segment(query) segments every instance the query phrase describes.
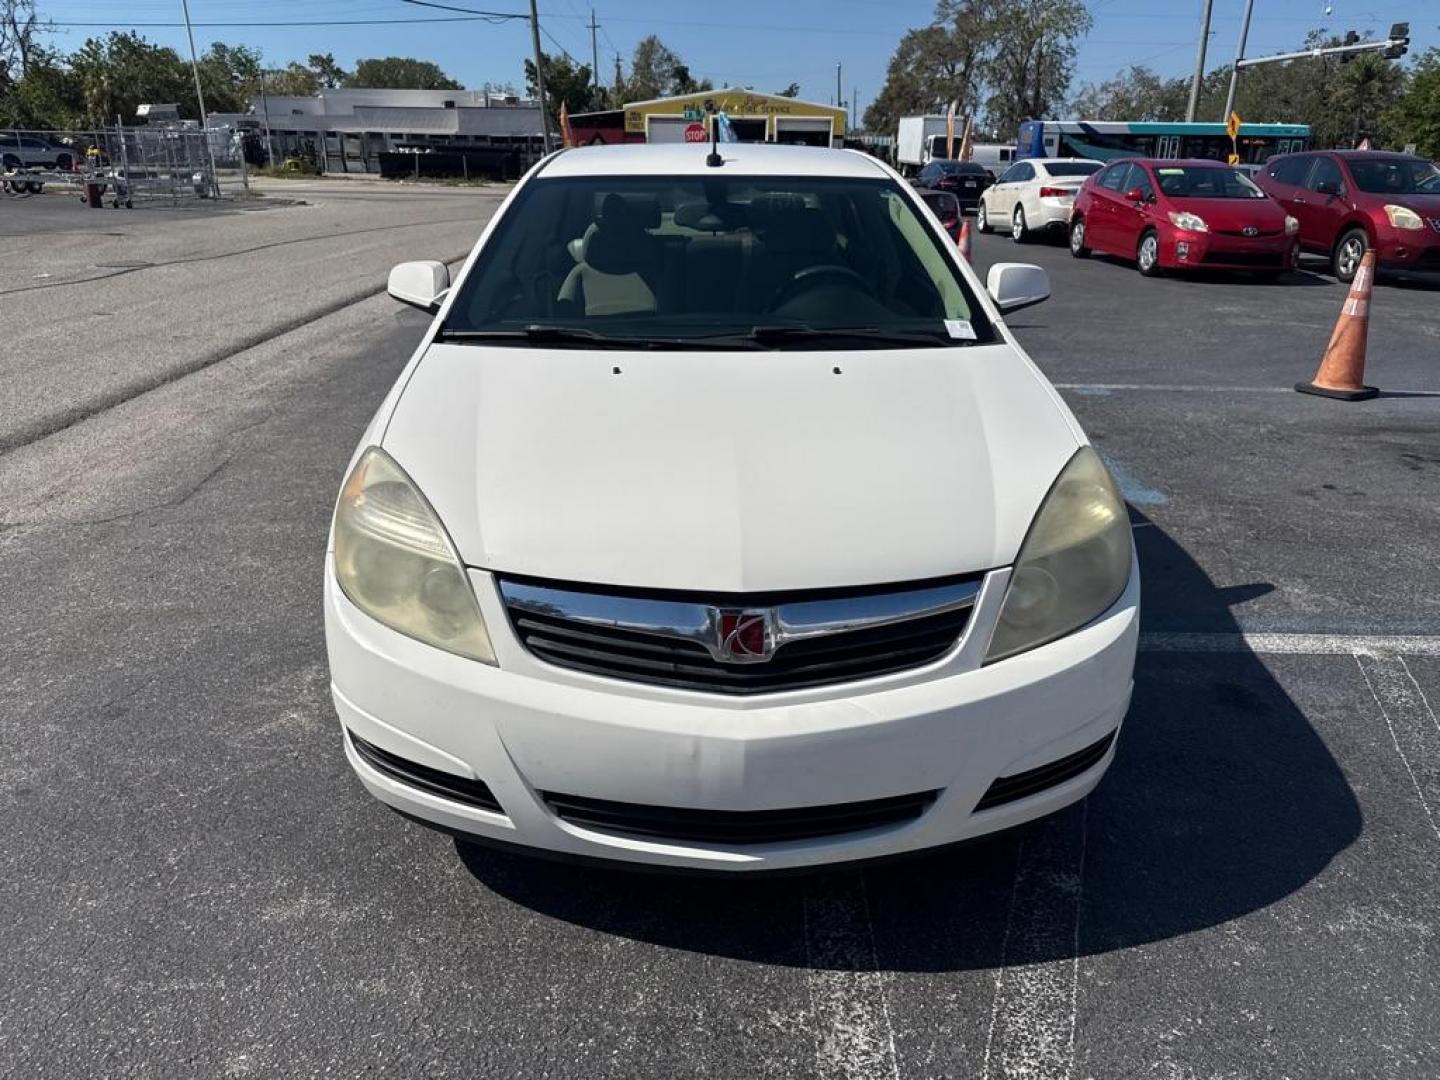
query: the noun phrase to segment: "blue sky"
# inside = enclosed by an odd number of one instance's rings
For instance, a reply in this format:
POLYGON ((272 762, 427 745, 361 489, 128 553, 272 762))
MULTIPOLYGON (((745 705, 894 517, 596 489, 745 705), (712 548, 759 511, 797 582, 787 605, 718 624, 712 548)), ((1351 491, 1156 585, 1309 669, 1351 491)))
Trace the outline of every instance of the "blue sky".
MULTIPOLYGON (((729 0, 723 3, 679 5, 672 0, 595 0, 602 72, 612 72, 617 49, 626 59, 638 38, 655 32, 697 72, 717 82, 775 91, 797 80, 805 98, 826 103, 835 97, 836 63, 842 64, 843 97, 856 93, 862 109, 881 87, 887 59, 904 30, 928 22, 934 3, 921 0, 729 0)), ((316 51, 330 51, 347 68, 360 56, 409 55, 434 61, 468 87, 488 82, 523 84, 521 62, 531 46, 526 22, 518 20, 497 25, 479 22, 379 25, 197 28, 198 48, 214 40, 252 45, 276 66, 316 51)), ((1102 80, 1130 63, 1145 63, 1168 75, 1191 71, 1203 0, 1090 0, 1096 27, 1080 44, 1077 82, 1102 80)), ((1393 21, 1411 21, 1414 52, 1440 43, 1440 11, 1434 0, 1257 0, 1249 55, 1295 48, 1309 28, 1320 27, 1384 35, 1393 21)), ((445 15, 396 0, 189 0, 195 22, 420 19, 445 15)), ((178 21, 181 0, 36 0, 41 14, 59 24, 94 22, 136 28, 149 39, 185 50, 184 29, 140 25, 178 21)), ((589 0, 540 0, 546 50, 560 47, 586 63, 590 57, 589 0)), ((1245 0, 1216 0, 1208 68, 1233 55, 1245 0)), ((520 12, 528 9, 527 0, 438 0, 464 7, 520 12)), ((103 27, 59 26, 53 41, 62 49, 73 47, 103 27)))

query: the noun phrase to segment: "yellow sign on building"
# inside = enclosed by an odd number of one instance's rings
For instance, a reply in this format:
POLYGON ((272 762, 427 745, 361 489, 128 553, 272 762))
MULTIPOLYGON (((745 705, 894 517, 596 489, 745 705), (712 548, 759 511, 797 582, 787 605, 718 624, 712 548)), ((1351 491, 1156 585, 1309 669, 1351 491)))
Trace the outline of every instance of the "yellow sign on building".
MULTIPOLYGON (((764 121, 763 138, 767 141, 811 141, 816 133, 826 133, 833 142, 844 137, 847 113, 843 109, 780 96, 733 89, 720 89, 673 97, 630 103, 624 107, 626 133, 652 137, 658 134, 656 127, 667 130, 676 123, 687 122, 687 110, 691 115, 710 101, 716 111, 724 111, 731 121, 764 121)), ((754 135, 761 135, 759 128, 754 127, 754 135)))

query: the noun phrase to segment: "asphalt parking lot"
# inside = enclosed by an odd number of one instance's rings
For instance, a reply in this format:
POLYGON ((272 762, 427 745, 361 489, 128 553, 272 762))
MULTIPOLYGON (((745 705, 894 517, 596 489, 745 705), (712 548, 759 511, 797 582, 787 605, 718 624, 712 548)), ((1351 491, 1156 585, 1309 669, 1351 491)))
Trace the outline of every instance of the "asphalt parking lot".
POLYGON ((1346 291, 1308 271, 1271 286, 1235 277, 1148 280, 1110 260, 1074 261, 1063 247, 978 237, 975 261, 1036 261, 1051 272, 1054 298, 1011 322, 1107 458, 1131 505, 1144 582, 1144 631, 1134 702, 1111 773, 1088 801, 1024 832, 915 862, 771 881, 699 881, 556 866, 457 843, 387 812, 349 774, 329 698, 320 613, 320 571, 330 507, 355 440, 424 330, 425 318, 376 294, 390 261, 462 254, 504 192, 315 187, 307 205, 260 214, 124 217, 126 237, 98 237, 95 210, 30 236, 0 229, 0 320, 24 345, 0 356, 0 657, 0 800, 8 826, 0 840, 0 1074, 22 1077, 322 1076, 1098 1078, 1423 1077, 1440 1075, 1440 719, 1440 285, 1387 282, 1374 297, 1368 377, 1386 396, 1351 406, 1292 393, 1313 372, 1346 291), (115 275, 98 263, 150 263, 115 275))

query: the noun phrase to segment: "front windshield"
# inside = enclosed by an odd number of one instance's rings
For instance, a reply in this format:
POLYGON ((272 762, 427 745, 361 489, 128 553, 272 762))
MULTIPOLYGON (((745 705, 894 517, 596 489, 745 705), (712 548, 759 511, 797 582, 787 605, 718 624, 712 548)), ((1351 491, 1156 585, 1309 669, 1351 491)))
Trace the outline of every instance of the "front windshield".
POLYGON ((1350 159, 1347 163, 1357 186, 1367 193, 1400 195, 1409 194, 1440 194, 1440 169, 1425 160, 1401 158, 1375 158, 1371 159, 1350 159))
POLYGON ((1211 166, 1164 166, 1155 168, 1162 193, 1175 198, 1228 199, 1263 199, 1268 197, 1250 178, 1234 168, 1211 166))
POLYGON ((1102 167, 1102 163, 1085 161, 1086 162, 1051 162, 1044 165, 1046 172, 1053 177, 1065 177, 1088 176, 1096 172, 1102 167))
POLYGON ((545 343, 583 336, 595 345, 614 340, 643 347, 754 343, 763 328, 771 347, 882 347, 965 344, 994 340, 993 332, 927 213, 923 217, 912 197, 889 179, 707 175, 537 178, 521 190, 460 287, 440 335, 456 340, 483 341, 525 337, 545 343))

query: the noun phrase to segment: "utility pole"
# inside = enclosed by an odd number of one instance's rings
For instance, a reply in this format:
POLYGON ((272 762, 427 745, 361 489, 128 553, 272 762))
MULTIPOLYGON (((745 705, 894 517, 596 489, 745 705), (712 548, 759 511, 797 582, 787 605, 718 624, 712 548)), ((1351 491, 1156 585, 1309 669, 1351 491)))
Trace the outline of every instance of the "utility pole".
POLYGON ((208 116, 203 95, 187 0, 182 0, 182 6, 186 27, 201 123, 201 136, 206 150, 211 172, 211 184, 214 196, 218 199, 221 195, 218 178, 218 174, 209 135, 208 116))
POLYGON ((536 0, 530 0, 530 22, 536 74, 536 88, 542 123, 542 143, 544 151, 548 153, 551 147, 551 134, 550 119, 547 108, 537 7, 536 0))
POLYGON ((591 21, 589 25, 592 41, 592 86, 598 89, 600 85, 598 71, 598 52, 596 35, 598 28, 594 9, 591 8, 591 21))
POLYGON ((844 109, 844 103, 842 99, 842 92, 841 88, 842 76, 841 64, 837 62, 836 69, 836 82, 835 103, 837 108, 844 109))
POLYGON ((1236 54, 1235 63, 1232 70, 1224 113, 1220 119, 1226 123, 1234 109, 1239 72, 1244 55, 1255 0, 1246 0, 1246 4, 1236 54))
POLYGON ((1204 77, 1204 70, 1211 24, 1213 0, 1205 0, 1201 32, 1198 45, 1196 64, 1186 111, 1186 122, 1195 122, 1201 85, 1204 77))
POLYGON ((851 118, 849 127, 858 130, 860 126, 859 117, 860 113, 859 109, 858 88, 852 84, 852 96, 850 100, 851 118))
POLYGON ((265 71, 262 63, 259 72, 260 87, 262 100, 262 110, 266 142, 266 165, 273 168, 273 144, 268 111, 268 100, 265 83, 265 71))

